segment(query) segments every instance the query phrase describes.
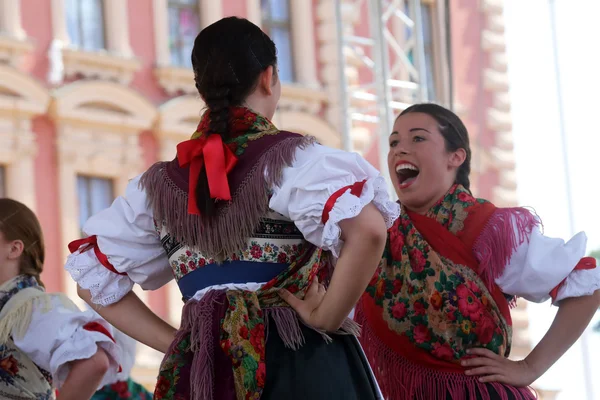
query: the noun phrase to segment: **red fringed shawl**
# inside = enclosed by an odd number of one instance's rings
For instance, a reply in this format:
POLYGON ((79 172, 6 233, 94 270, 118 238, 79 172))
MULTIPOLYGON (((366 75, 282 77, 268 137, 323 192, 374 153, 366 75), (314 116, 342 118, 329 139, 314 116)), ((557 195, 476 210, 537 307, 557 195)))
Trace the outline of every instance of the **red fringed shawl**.
MULTIPOLYGON (((508 300, 493 280, 500 276, 515 249, 527 239, 531 230, 538 222, 531 213, 524 209, 500 209, 485 200, 476 199, 461 186, 456 185, 425 215, 415 214, 403 208, 401 216, 389 231, 388 245, 378 273, 374 276, 360 302, 357 312, 357 320, 364 325, 361 341, 383 391, 389 399, 444 398, 448 393, 457 399, 479 391, 485 400, 488 390, 473 377, 466 376, 460 362, 470 347, 484 347, 506 357, 510 353, 512 331, 508 300)), ((527 389, 507 388, 523 395, 531 394, 527 389)))

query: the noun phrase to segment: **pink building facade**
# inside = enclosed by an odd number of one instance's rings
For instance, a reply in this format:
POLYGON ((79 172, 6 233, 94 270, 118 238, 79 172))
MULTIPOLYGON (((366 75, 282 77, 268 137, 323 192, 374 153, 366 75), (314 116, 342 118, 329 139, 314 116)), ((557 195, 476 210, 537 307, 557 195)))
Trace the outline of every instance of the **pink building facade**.
MULTIPOLYGON (((76 299, 75 286, 63 270, 69 242, 80 237, 82 224, 89 215, 109 205, 115 196, 122 195, 129 180, 157 161, 173 158, 176 144, 194 132, 203 106, 195 91, 188 57, 197 31, 222 17, 232 15, 246 17, 266 30, 277 42, 283 83, 282 98, 274 122, 282 129, 313 135, 326 146, 341 147, 339 85, 336 54, 337 38, 335 0, 0 0, 0 196, 12 197, 29 205, 39 216, 45 233, 47 257, 42 278, 50 291, 64 291, 76 299)), ((452 103, 471 133, 474 156, 472 182, 476 193, 501 205, 515 203, 514 168, 501 0, 453 0, 450 4, 450 26, 443 29, 432 18, 432 80, 439 93, 452 96, 452 103), (450 74, 439 71, 438 62, 448 43, 451 47, 450 74), (444 36, 435 32, 445 32, 451 41, 439 43, 444 36)), ((155 293, 137 292, 159 315, 178 325, 182 303, 177 286, 173 282, 155 293)), ((376 141, 364 139, 377 132, 377 126, 365 126, 351 134, 356 149, 378 166, 376 141)), ((342 1, 351 17, 346 28, 364 30, 360 1, 342 1)), ((421 5, 433 14, 446 2, 439 0, 422 0, 421 5)))

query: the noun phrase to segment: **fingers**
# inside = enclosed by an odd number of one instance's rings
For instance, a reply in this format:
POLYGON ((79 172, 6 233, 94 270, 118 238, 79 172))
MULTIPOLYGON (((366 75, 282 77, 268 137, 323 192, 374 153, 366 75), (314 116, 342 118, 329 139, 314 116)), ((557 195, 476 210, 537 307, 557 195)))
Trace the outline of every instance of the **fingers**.
POLYGON ((467 375, 489 375, 498 374, 498 375, 502 373, 502 369, 497 366, 483 366, 485 367, 481 367, 472 369, 465 371, 466 376, 467 375))
POLYGON ((302 300, 299 299, 292 294, 292 293, 285 289, 282 289, 277 292, 279 296, 293 308, 297 311, 297 308, 302 304, 302 300))
POLYGON ((489 358, 481 357, 476 357, 478 358, 474 358, 461 361, 461 365, 464 366, 470 367, 481 366, 497 366, 498 364, 497 360, 494 360, 489 358))
POLYGON ((472 355, 477 355, 483 357, 487 357, 493 359, 503 358, 500 356, 488 349, 484 348, 472 348, 467 350, 467 354, 472 355))

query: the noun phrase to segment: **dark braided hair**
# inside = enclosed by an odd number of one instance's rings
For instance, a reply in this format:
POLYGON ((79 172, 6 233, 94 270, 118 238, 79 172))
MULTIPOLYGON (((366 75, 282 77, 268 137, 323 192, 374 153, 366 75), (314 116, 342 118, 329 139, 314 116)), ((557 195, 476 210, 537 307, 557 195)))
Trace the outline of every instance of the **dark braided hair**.
POLYGON ((457 115, 451 111, 441 106, 431 103, 422 103, 413 105, 404 110, 399 116, 411 113, 421 113, 429 115, 437 121, 440 132, 444 138, 447 152, 452 152, 461 148, 465 150, 466 154, 465 162, 458 168, 455 183, 460 184, 470 191, 470 181, 469 179, 471 167, 471 151, 469 141, 468 131, 463 123, 457 115))
MULTIPOLYGON (((246 99, 256 88, 259 75, 271 65, 276 74, 277 61, 275 44, 261 29, 248 20, 235 17, 227 17, 203 29, 196 38, 191 56, 196 88, 210 112, 210 133, 220 134, 225 141, 229 132, 230 114, 230 107, 242 105, 246 99)), ((203 169, 196 187, 197 206, 203 216, 213 216, 216 211, 215 201, 210 198, 208 183, 205 169, 203 169)))

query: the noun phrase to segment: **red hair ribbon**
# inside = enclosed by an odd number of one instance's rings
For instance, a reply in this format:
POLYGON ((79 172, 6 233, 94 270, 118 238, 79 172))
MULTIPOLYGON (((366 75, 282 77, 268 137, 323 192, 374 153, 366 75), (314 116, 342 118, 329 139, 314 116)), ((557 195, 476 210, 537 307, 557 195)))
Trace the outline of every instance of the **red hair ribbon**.
POLYGON ((208 134, 197 139, 193 139, 182 142, 177 145, 177 155, 180 167, 190 166, 189 181, 188 206, 188 213, 193 214, 200 215, 196 200, 196 185, 202 168, 206 168, 208 183, 210 194, 210 198, 218 200, 231 200, 231 195, 227 177, 228 173, 234 168, 238 160, 229 147, 224 144, 219 134, 208 134))

